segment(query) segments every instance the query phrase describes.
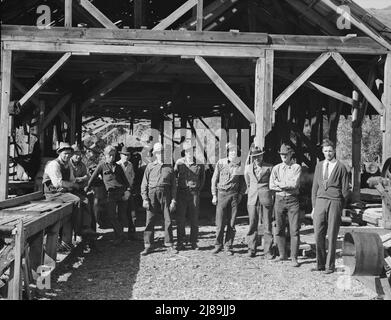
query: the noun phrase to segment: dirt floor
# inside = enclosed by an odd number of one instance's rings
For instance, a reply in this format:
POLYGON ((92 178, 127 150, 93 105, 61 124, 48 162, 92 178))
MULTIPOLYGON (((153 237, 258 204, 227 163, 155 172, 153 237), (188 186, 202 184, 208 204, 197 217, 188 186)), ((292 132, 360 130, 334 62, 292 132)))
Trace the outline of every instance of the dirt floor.
MULTIPOLYGON (((290 267, 290 262, 276 263, 262 259, 263 253, 261 249, 255 258, 248 258, 246 243, 247 221, 241 218, 238 224, 233 256, 228 256, 223 252, 216 255, 210 254, 213 247, 215 227, 210 219, 202 219, 200 230, 199 252, 188 249, 177 254, 169 253, 163 246, 163 231, 159 230, 154 234, 158 241, 158 247, 155 253, 145 256, 139 256, 144 247, 142 242, 127 241, 118 247, 112 245, 112 232, 106 233, 103 238, 97 241, 100 252, 85 253, 79 246, 61 262, 53 273, 50 290, 34 292, 37 299, 166 299, 238 299, 242 300, 253 299, 337 299, 354 299, 367 300, 375 298, 376 294, 365 287, 360 282, 345 275, 341 257, 337 262, 337 272, 330 275, 309 271, 316 266, 314 255, 300 258, 301 267, 297 268, 290 267)), ((138 235, 142 236, 143 227, 137 227, 138 235)))

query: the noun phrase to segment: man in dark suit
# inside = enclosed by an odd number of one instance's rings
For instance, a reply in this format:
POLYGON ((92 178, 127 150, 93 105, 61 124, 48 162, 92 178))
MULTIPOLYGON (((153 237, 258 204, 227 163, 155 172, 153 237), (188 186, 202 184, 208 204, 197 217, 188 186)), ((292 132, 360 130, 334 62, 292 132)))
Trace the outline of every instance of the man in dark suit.
POLYGON ((316 245, 317 267, 311 271, 323 271, 327 274, 335 272, 335 259, 337 238, 341 222, 342 210, 346 199, 349 193, 349 182, 348 173, 345 166, 341 162, 336 159, 335 144, 328 139, 324 139, 322 146, 322 151, 326 159, 320 162, 316 165, 313 182, 312 191, 312 204, 313 208, 312 213, 315 235, 316 245), (326 257, 326 233, 328 237, 328 252, 326 257))
POLYGON ((271 252, 272 240, 272 216, 273 206, 272 193, 269 187, 269 180, 273 165, 263 162, 263 155, 264 151, 258 147, 253 147, 250 153, 250 164, 246 165, 244 175, 247 187, 247 192, 248 198, 247 205, 249 216, 249 227, 247 235, 249 255, 251 257, 255 257, 256 253, 258 236, 258 224, 261 220, 263 230, 264 242, 264 257, 270 259, 272 256, 271 252))

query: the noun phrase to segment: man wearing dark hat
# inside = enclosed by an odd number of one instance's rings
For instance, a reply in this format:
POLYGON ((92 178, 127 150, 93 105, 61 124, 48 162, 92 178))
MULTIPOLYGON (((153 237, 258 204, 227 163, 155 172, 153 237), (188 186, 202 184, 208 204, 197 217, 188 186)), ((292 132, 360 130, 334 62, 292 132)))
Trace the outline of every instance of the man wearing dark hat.
POLYGON ((51 194, 62 192, 69 192, 74 194, 79 198, 75 203, 79 210, 74 211, 77 213, 73 216, 74 228, 77 234, 88 236, 95 236, 96 234, 91 227, 91 216, 88 210, 83 210, 84 204, 80 196, 81 188, 75 177, 70 161, 74 149, 67 143, 61 142, 57 150, 58 157, 47 164, 44 171, 43 178, 44 192, 49 198, 51 194))
POLYGON ((287 260, 287 257, 285 249, 285 242, 286 236, 285 234, 286 222, 288 218, 290 231, 292 266, 299 267, 299 264, 297 260, 299 245, 299 231, 300 227, 299 218, 299 186, 301 171, 301 166, 295 162, 292 158, 294 152, 290 145, 285 144, 281 145, 279 153, 282 161, 281 163, 273 167, 270 179, 270 189, 275 191, 275 203, 274 207, 276 218, 276 240, 280 257, 273 261, 277 262, 287 260))
POLYGON ((226 143, 226 149, 228 154, 227 158, 220 159, 216 164, 211 183, 212 202, 216 207, 216 235, 215 248, 211 253, 216 254, 219 252, 225 247, 225 252, 229 255, 233 255, 232 247, 236 231, 235 228, 236 217, 239 204, 246 189, 246 184, 243 175, 240 158, 237 156, 238 152, 238 148, 236 144, 230 143, 226 143), (225 225, 227 225, 227 229, 224 242, 223 243, 225 225))
POLYGON ((273 200, 272 192, 269 188, 269 182, 272 169, 272 165, 264 162, 263 157, 264 152, 261 148, 253 146, 250 152, 250 164, 246 165, 245 170, 245 178, 247 186, 247 192, 248 198, 247 205, 249 216, 249 229, 247 235, 249 254, 250 257, 255 257, 256 253, 258 236, 258 224, 260 220, 262 222, 264 241, 264 258, 272 258, 271 250, 273 234, 272 236, 272 222, 273 200))
POLYGON ((177 223, 177 250, 184 250, 185 232, 185 228, 186 214, 188 213, 190 220, 191 228, 190 237, 191 249, 198 250, 198 227, 199 209, 200 193, 205 181, 205 169, 203 164, 198 164, 194 155, 194 147, 191 142, 187 141, 183 145, 185 156, 177 160, 174 169, 177 180, 177 207, 176 211, 177 223))
POLYGON ((349 193, 349 181, 347 169, 341 162, 336 159, 335 144, 328 139, 324 139, 322 146, 322 151, 325 157, 324 161, 318 162, 315 169, 312 190, 312 203, 313 209, 312 213, 316 244, 317 267, 311 271, 323 271, 327 274, 333 273, 335 269, 335 259, 337 238, 341 222, 342 211, 344 206, 345 201, 349 193), (326 256, 326 233, 328 237, 328 252, 326 256))
POLYGON ((153 251, 154 233, 154 226, 159 215, 163 215, 164 219, 165 239, 165 246, 172 252, 177 253, 177 250, 173 246, 173 235, 171 213, 176 209, 176 189, 177 191, 174 169, 171 164, 167 164, 163 163, 163 146, 160 142, 154 144, 153 149, 154 161, 148 164, 145 170, 141 186, 141 194, 143 201, 143 206, 146 210, 146 225, 144 233, 144 242, 145 250, 140 254, 147 255, 153 251))
POLYGON ((120 160, 116 163, 121 166, 124 172, 129 184, 129 186, 125 192, 120 206, 124 207, 118 212, 125 213, 127 214, 123 217, 119 217, 123 221, 123 225, 128 225, 128 240, 137 240, 135 233, 136 233, 136 229, 135 225, 136 221, 136 216, 134 208, 132 208, 132 196, 131 192, 133 187, 135 175, 132 163, 130 161, 130 156, 131 154, 129 148, 123 146, 120 152, 120 160))

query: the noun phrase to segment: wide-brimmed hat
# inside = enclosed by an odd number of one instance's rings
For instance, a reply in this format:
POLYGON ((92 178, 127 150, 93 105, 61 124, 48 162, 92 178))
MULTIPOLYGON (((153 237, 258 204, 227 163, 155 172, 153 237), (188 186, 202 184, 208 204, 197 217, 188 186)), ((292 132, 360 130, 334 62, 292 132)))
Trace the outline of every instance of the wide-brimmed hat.
POLYGON ((58 147, 56 151, 58 154, 65 150, 69 150, 74 151, 72 147, 69 143, 65 142, 60 142, 58 147))
POLYGON ((75 144, 71 146, 73 150, 74 153, 78 152, 83 153, 85 150, 82 148, 84 147, 77 144, 75 144))
POLYGON ((230 142, 229 141, 226 145, 226 150, 230 150, 233 149, 238 150, 238 148, 237 144, 230 142))
POLYGON ((163 145, 159 142, 158 142, 154 144, 152 152, 153 154, 157 152, 162 152, 163 148, 163 145))
POLYGON ((291 146, 290 146, 286 144, 282 144, 279 151, 279 154, 286 154, 293 153, 294 151, 291 146))
POLYGON ((250 156, 253 157, 260 156, 258 155, 263 155, 265 152, 263 148, 258 147, 254 147, 250 152, 250 156))
POLYGON ((123 146, 120 152, 118 153, 126 155, 130 155, 130 151, 128 147, 124 146, 123 146))

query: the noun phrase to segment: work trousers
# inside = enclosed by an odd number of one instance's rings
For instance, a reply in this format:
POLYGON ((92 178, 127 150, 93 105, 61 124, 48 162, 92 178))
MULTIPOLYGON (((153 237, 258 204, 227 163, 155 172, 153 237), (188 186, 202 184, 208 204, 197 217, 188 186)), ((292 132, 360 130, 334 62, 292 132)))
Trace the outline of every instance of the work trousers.
POLYGON ((190 234, 190 244, 196 244, 198 240, 198 233, 199 227, 198 223, 199 215, 199 191, 195 190, 194 191, 186 190, 179 190, 177 194, 176 220, 177 224, 177 245, 184 245, 186 235, 185 231, 186 213, 189 217, 191 229, 190 234))
POLYGON ((165 242, 165 246, 169 247, 173 245, 173 232, 171 214, 169 208, 171 200, 171 192, 170 187, 157 187, 149 190, 148 197, 150 201, 150 209, 146 211, 146 224, 144 234, 144 242, 145 248, 152 247, 154 240, 154 229, 156 221, 159 216, 163 215, 164 219, 165 242))
POLYGON ((343 200, 334 200, 319 198, 317 198, 314 210, 314 215, 313 220, 316 244, 316 250, 317 268, 335 269, 335 265, 336 247, 338 234, 341 223, 341 219, 343 206, 343 200), (328 238, 328 251, 326 257, 326 233, 328 238))
POLYGON ((116 239, 123 238, 123 226, 120 221, 119 217, 126 215, 126 212, 122 211, 127 208, 122 205, 123 200, 122 199, 124 192, 122 191, 108 191, 107 194, 106 211, 107 209, 107 219, 109 223, 114 230, 114 234, 116 239))
POLYGON ((132 202, 133 204, 131 192, 128 190, 124 192, 122 199, 122 200, 119 204, 120 209, 118 210, 121 214, 120 219, 122 225, 124 226, 128 226, 128 234, 134 234, 136 231, 136 217, 135 210, 131 210, 133 209, 132 202))
POLYGON ((296 259, 298 255, 299 243, 299 231, 300 227, 299 218, 299 202, 298 197, 294 196, 278 196, 277 194, 275 202, 276 226, 276 240, 280 256, 281 257, 286 258, 286 253, 285 246, 286 236, 285 232, 287 219, 289 223, 290 238, 291 256, 292 259, 296 259))
POLYGON ((272 246, 273 235, 272 230, 272 217, 273 207, 272 205, 268 206, 262 205, 258 202, 257 205, 248 205, 249 223, 249 227, 247 235, 248 245, 249 250, 256 251, 258 243, 259 235, 263 235, 264 239, 264 252, 265 254, 269 253, 272 254, 271 250, 272 246))
POLYGON ((234 238, 236 233, 235 226, 236 219, 238 207, 238 193, 234 192, 223 192, 219 191, 217 196, 216 219, 216 237, 215 246, 220 248, 224 245, 226 249, 231 249, 233 245, 234 238), (225 236, 225 240, 223 243, 224 237, 225 226, 227 226, 227 230, 225 236))

